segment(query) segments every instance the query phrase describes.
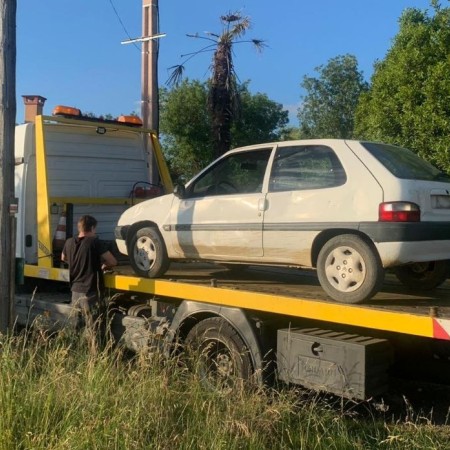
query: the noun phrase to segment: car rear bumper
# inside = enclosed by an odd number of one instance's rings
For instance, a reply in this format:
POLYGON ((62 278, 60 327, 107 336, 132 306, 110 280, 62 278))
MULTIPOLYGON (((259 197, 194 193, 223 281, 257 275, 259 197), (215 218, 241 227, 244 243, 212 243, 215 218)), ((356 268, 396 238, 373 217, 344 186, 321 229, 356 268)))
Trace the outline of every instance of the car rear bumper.
POLYGON ((450 259, 450 222, 419 222, 415 223, 407 222, 368 222, 360 224, 360 231, 366 234, 373 240, 378 251, 382 262, 383 267, 391 267, 414 262, 419 262, 443 260, 450 259))
POLYGON ((450 240, 445 241, 427 240, 428 241, 400 242, 392 242, 374 243, 379 253, 383 267, 387 268, 410 263, 443 260, 450 259, 450 240))
MULTIPOLYGON (((433 222, 430 221, 426 222, 361 222, 359 226, 359 230, 370 237, 375 243, 388 242, 412 242, 435 241, 450 241, 450 222, 443 222, 439 221, 433 222)), ((450 260, 450 253, 448 257, 450 260)))

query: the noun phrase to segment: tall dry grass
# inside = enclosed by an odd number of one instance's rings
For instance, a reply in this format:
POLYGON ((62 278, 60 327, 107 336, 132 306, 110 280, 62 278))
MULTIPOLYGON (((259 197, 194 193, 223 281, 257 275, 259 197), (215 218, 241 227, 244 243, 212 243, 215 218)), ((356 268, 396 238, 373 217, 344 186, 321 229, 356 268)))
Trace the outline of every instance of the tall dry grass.
POLYGON ((37 330, 31 334, 0 338, 0 450, 37 449, 51 450, 122 449, 227 449, 338 449, 449 449, 450 436, 446 426, 436 427, 428 420, 409 414, 407 421, 392 421, 376 414, 356 413, 356 409, 333 403, 319 396, 300 391, 237 387, 231 392, 205 390, 195 372, 188 372, 177 359, 167 360, 156 354, 130 357, 110 344, 96 352, 72 331, 50 337, 37 330))

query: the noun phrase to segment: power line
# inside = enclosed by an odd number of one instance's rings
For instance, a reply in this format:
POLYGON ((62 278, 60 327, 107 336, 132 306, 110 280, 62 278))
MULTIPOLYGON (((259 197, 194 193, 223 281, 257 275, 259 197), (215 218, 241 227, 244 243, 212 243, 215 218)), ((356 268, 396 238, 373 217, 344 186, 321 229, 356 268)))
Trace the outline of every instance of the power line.
MULTIPOLYGON (((131 41, 133 39, 126 28, 112 0, 109 0, 109 2, 115 14, 125 33, 131 41)), ((134 43, 133 42, 134 47, 140 51, 140 50, 139 46, 134 43)))

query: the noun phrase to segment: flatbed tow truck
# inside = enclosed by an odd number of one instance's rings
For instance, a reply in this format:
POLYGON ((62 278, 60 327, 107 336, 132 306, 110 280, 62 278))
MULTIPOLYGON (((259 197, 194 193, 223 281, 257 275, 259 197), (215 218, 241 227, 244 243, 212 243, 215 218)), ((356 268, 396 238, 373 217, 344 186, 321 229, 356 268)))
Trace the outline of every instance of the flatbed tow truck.
MULTIPOLYGON (((253 378, 259 381, 274 379, 352 398, 363 399, 381 394, 388 388, 391 375, 396 374, 450 384, 450 281, 428 294, 408 292, 388 274, 383 288, 371 301, 361 305, 340 304, 328 299, 319 285, 314 271, 257 266, 231 268, 211 263, 173 263, 165 276, 159 279, 149 279, 136 276, 126 264, 121 264, 111 273, 105 274, 105 282, 109 291, 112 334, 126 346, 135 351, 145 351, 159 347, 170 353, 188 343, 200 351, 206 375, 221 379, 253 378)), ((36 122, 36 180, 37 239, 37 258, 31 263, 19 258, 19 272, 31 286, 39 286, 31 293, 17 293, 15 309, 18 323, 25 326, 40 316, 52 327, 75 325, 78 319, 69 303, 68 272, 55 257, 52 238, 56 232, 56 224, 50 213, 52 205, 64 205, 68 222, 68 230, 73 229, 73 213, 70 205, 84 204, 95 205, 116 203, 126 207, 130 199, 88 197, 57 197, 49 188, 52 174, 47 169, 45 128, 59 126, 125 129, 124 125, 87 122, 73 119, 38 116, 36 122)), ((172 184, 155 134, 150 130, 132 129, 136 133, 149 136, 166 192, 171 192, 172 184)))

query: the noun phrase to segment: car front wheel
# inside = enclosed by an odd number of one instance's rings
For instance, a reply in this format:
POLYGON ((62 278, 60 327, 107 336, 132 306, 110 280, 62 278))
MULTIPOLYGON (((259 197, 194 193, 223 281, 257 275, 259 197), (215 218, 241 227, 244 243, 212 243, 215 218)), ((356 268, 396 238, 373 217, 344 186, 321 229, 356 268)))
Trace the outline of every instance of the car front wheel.
POLYGON ((384 271, 377 253, 359 236, 348 234, 343 234, 335 237, 326 242, 319 254, 317 265, 318 278, 323 289, 331 298, 340 302, 353 304, 360 303, 371 298, 380 288, 384 278, 384 271))
POLYGON ((136 274, 143 277, 154 278, 162 276, 168 269, 170 263, 165 244, 161 235, 157 229, 153 227, 146 227, 138 230, 132 237, 130 241, 128 252, 130 259, 130 263, 136 274))
POLYGON ((449 260, 441 260, 443 261, 418 262, 395 268, 394 271, 397 277, 402 284, 411 289, 418 290, 431 290, 442 284, 450 275, 450 267, 449 260))

